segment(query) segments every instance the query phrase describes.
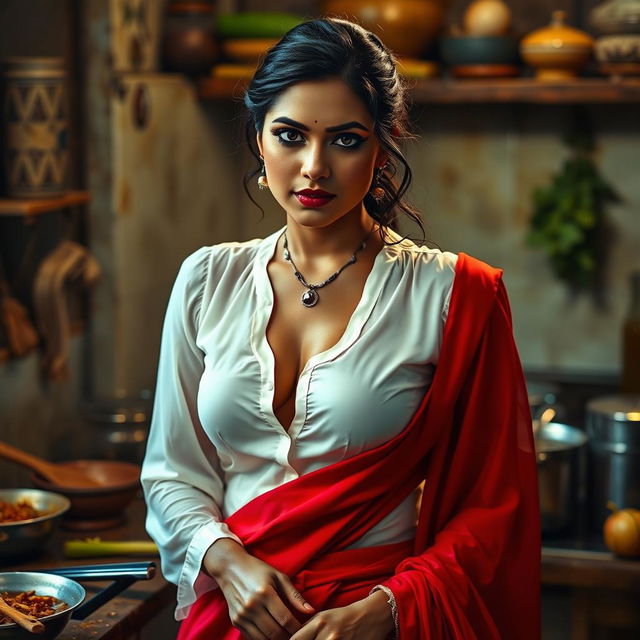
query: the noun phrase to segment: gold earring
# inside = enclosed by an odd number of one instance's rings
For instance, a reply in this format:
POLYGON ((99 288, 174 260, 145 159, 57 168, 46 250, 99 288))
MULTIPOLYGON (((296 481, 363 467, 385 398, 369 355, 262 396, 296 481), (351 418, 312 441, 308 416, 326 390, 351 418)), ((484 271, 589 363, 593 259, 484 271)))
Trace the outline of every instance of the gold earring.
MULTIPOLYGON (((378 202, 384 198, 386 194, 385 190, 382 187, 378 186, 371 190, 371 196, 378 202)), ((386 167, 386 163, 376 168, 374 179, 375 183, 379 182, 380 174, 386 167)))
POLYGON ((384 189, 380 187, 377 187, 373 189, 372 193, 372 197, 377 201, 378 201, 382 200, 386 193, 384 189))
POLYGON ((263 156, 260 156, 261 164, 261 174, 257 180, 259 188, 263 190, 268 188, 268 183, 266 175, 263 156))

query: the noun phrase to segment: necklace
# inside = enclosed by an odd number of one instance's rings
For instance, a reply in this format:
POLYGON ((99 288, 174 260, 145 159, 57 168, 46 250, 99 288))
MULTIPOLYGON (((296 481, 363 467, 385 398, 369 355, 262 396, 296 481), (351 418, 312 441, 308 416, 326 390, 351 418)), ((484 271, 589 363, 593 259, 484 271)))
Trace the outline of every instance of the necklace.
POLYGON ((319 302, 319 296, 317 289, 322 288, 337 278, 340 273, 348 266, 358 261, 356 255, 366 247, 366 242, 373 231, 372 228, 346 263, 322 283, 314 284, 307 283, 303 276, 297 268, 292 258, 288 247, 288 243, 285 228, 284 237, 284 258, 291 263, 295 275, 298 279, 307 289, 301 296, 301 302, 306 307, 313 307, 319 302))

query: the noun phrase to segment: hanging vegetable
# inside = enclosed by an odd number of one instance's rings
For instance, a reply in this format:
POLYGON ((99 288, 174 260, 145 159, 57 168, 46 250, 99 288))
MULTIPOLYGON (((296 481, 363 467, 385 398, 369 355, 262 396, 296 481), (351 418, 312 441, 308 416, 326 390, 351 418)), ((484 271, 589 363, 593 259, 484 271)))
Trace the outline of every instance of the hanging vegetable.
POLYGON ((535 188, 533 195, 533 210, 527 241, 530 246, 542 248, 548 255, 554 273, 575 292, 595 289, 604 264, 605 222, 606 206, 620 201, 619 196, 600 174, 593 157, 595 146, 591 129, 584 115, 579 114, 573 119, 575 129, 564 138, 571 151, 560 172, 555 175, 548 186, 535 188))

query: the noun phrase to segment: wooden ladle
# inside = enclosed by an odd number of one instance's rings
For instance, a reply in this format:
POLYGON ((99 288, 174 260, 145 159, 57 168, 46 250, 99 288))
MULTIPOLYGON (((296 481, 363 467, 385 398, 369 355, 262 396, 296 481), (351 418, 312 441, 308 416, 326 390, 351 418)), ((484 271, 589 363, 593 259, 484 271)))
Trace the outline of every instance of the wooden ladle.
POLYGON ((19 611, 10 605, 0 597, 0 613, 4 614, 19 625, 31 633, 42 633, 46 630, 44 624, 36 618, 19 611))
POLYGON ((101 483, 95 480, 82 471, 64 463, 52 463, 0 441, 0 457, 14 462, 27 467, 38 473, 52 483, 61 487, 72 488, 87 488, 104 486, 101 483))

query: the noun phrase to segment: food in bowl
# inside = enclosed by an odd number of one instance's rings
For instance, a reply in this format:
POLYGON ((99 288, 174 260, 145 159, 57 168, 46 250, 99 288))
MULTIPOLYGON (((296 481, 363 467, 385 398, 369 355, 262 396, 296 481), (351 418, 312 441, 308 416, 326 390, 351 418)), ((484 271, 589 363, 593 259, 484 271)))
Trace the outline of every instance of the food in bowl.
MULTIPOLYGON (((75 580, 60 576, 40 572, 22 571, 12 571, 8 572, 0 572, 0 593, 4 592, 9 594, 33 591, 36 595, 52 596, 65 604, 64 608, 55 610, 53 614, 38 618, 45 628, 44 632, 40 635, 34 635, 25 629, 20 628, 15 622, 0 624, 0 639, 5 640, 27 640, 38 638, 52 640, 60 635, 74 613, 81 605, 86 596, 86 592, 82 585, 75 580)), ((67 638, 74 636, 73 632, 67 638)))
MULTIPOLYGON (((0 564, 14 564, 25 559, 31 559, 44 551, 47 542, 51 537, 62 516, 71 507, 69 499, 55 492, 44 491, 35 489, 0 489, 0 503, 11 505, 30 504, 39 515, 26 518, 0 520, 0 564)), ((12 517, 19 515, 23 516, 27 515, 27 510, 12 513, 12 517)))
POLYGON ((0 499, 0 523, 13 522, 37 518, 47 514, 47 510, 38 510, 29 499, 20 499, 16 503, 6 502, 0 499))
MULTIPOLYGON (((10 606, 22 613, 38 618, 52 615, 68 608, 67 603, 53 596, 47 595, 39 595, 33 590, 28 591, 14 592, 9 592, 5 591, 0 594, 3 600, 10 606)), ((0 613, 0 624, 13 623, 12 619, 0 613)))

